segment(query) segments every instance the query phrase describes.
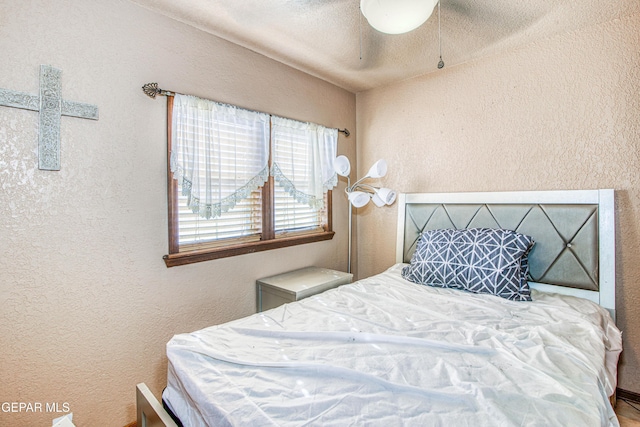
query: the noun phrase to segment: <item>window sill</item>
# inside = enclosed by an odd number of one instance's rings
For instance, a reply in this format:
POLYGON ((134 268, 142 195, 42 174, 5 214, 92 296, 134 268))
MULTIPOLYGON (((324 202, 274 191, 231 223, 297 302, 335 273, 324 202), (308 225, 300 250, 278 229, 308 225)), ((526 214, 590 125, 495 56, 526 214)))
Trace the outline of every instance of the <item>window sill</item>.
POLYGON ((228 257, 269 250, 327 240, 331 240, 336 232, 327 230, 326 232, 280 238, 262 241, 245 243, 240 243, 219 248, 185 252, 165 255, 163 258, 167 267, 171 267, 228 257))

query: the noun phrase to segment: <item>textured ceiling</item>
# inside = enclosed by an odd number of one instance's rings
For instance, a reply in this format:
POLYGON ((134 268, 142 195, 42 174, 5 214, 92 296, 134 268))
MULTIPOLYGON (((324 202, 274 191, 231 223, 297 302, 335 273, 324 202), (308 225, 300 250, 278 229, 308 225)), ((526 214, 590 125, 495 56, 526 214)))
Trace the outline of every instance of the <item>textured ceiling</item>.
MULTIPOLYGON (((439 52, 438 33, 438 7, 426 23, 413 32, 399 35, 382 34, 370 27, 359 11, 359 0, 132 0, 133 2, 321 78, 353 92, 357 92, 415 76, 438 71, 439 52)), ((606 2, 591 0, 441 0, 441 31, 442 55, 446 68, 483 56, 492 55, 504 50, 518 47, 555 34, 574 31, 582 27, 612 20, 638 11, 638 0, 610 0, 606 2)))

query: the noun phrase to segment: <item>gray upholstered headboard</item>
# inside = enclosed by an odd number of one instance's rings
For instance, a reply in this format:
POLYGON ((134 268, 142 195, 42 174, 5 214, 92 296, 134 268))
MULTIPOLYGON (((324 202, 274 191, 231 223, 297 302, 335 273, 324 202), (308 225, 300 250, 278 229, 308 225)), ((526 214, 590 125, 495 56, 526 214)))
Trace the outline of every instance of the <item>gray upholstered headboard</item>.
POLYGON ((421 231, 444 228, 473 228, 478 227, 510 229, 531 236, 536 242, 529 256, 531 286, 543 290, 575 295, 597 302, 615 315, 615 243, 614 190, 571 190, 563 191, 503 192, 481 193, 426 193, 400 194, 399 199, 398 237, 396 261, 409 263, 421 231))

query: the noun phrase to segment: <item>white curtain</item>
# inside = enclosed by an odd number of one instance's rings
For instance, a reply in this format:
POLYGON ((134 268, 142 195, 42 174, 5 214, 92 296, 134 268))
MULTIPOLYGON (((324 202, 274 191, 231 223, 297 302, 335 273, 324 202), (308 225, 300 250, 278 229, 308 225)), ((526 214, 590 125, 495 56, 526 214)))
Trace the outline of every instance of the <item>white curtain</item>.
POLYGON ((242 109, 191 96, 176 94, 174 98, 172 131, 171 171, 181 186, 183 194, 188 197, 188 205, 194 213, 198 213, 203 218, 215 218, 232 208, 239 202, 265 183, 268 177, 269 139, 269 115, 242 109))
POLYGON ((333 167, 333 162, 336 156, 338 131, 315 124, 302 122, 274 116, 272 120, 272 163, 271 173, 277 182, 281 186, 297 201, 316 209, 322 208, 324 203, 324 192, 333 188, 337 183, 337 176, 333 167))

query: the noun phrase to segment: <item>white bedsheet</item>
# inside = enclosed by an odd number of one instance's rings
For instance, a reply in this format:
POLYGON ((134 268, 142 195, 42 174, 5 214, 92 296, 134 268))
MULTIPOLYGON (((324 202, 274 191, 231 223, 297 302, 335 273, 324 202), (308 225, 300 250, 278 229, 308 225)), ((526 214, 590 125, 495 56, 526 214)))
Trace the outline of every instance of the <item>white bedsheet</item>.
POLYGON ((185 426, 292 426, 367 426, 618 426, 618 422, 608 399, 616 385, 616 367, 622 339, 606 310, 583 299, 533 291, 533 302, 513 302, 496 297, 417 285, 401 279, 399 264, 382 274, 256 315, 187 334, 176 335, 166 346, 169 361, 168 384, 163 397, 185 426))

